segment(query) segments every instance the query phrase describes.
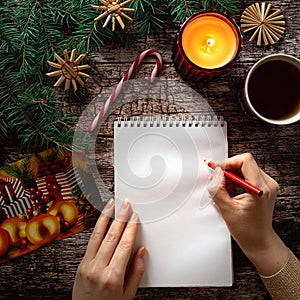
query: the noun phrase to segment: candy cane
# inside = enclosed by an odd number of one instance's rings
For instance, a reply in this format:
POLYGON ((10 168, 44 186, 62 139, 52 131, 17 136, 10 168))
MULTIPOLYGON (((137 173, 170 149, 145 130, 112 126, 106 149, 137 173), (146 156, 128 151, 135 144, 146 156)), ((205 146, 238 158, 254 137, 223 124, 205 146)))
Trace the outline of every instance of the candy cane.
POLYGON ((150 55, 154 55, 156 58, 156 64, 150 75, 148 78, 152 83, 154 79, 158 74, 159 73, 162 66, 162 59, 160 53, 153 49, 149 49, 141 53, 137 56, 135 60, 127 71, 124 76, 119 83, 105 103, 102 107, 100 111, 94 119, 89 125, 87 130, 89 131, 93 131, 99 123, 104 114, 105 115, 109 108, 120 93, 124 85, 131 77, 133 73, 144 59, 150 55))

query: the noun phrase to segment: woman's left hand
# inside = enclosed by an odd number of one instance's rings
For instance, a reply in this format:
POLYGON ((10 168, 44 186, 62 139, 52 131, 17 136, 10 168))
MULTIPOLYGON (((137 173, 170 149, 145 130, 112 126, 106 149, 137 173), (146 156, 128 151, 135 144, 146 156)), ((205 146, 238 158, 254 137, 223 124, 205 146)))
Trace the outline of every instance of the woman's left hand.
POLYGON ((111 216, 114 210, 114 201, 110 200, 102 212, 97 222, 89 241, 85 255, 78 268, 73 288, 73 300, 79 299, 124 300, 133 299, 135 295, 144 271, 144 261, 145 247, 140 247, 136 252, 129 266, 128 266, 136 235, 139 220, 137 214, 132 211, 129 201, 124 200, 117 214, 116 219, 109 225, 111 216))

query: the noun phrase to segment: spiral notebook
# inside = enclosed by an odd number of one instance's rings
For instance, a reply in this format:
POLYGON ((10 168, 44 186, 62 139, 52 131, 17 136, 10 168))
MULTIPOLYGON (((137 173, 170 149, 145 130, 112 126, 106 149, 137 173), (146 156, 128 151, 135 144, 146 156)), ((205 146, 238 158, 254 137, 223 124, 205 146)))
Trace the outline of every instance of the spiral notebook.
POLYGON ((141 223, 139 228, 135 247, 145 244, 147 251, 145 257, 145 271, 140 286, 146 287, 205 286, 232 286, 233 276, 230 234, 223 219, 208 196, 207 187, 210 171, 202 160, 207 159, 218 161, 227 157, 227 125, 222 118, 207 116, 193 116, 186 119, 182 118, 138 118, 127 120, 119 120, 114 123, 114 155, 116 211, 124 199, 128 198, 132 204, 133 208, 139 215, 141 223))

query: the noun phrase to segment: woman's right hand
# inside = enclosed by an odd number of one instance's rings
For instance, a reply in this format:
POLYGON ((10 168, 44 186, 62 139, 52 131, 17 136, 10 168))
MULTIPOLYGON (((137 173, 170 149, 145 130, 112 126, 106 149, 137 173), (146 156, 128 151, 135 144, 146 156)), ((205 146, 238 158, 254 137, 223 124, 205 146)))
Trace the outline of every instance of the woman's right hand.
POLYGON ((272 220, 275 201, 279 188, 277 182, 260 169, 251 154, 246 153, 229 158, 224 163, 218 164, 223 168, 217 167, 208 186, 209 192, 213 200, 223 217, 233 237, 244 252, 256 267, 259 273, 263 275, 271 275, 278 271, 286 262, 288 255, 288 250, 284 244, 272 228, 272 220), (246 181, 247 181, 263 190, 263 195, 259 197, 250 192, 246 192, 233 197, 230 196, 226 187, 226 181, 222 169, 236 170, 242 173, 246 181))

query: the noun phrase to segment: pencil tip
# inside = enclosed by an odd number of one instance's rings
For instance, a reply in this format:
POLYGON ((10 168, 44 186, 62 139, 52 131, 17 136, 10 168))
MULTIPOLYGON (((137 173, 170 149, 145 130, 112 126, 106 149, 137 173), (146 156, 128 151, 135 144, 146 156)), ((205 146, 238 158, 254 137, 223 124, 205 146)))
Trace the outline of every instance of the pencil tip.
POLYGON ((209 165, 209 161, 206 159, 204 159, 204 163, 207 165, 209 165))

